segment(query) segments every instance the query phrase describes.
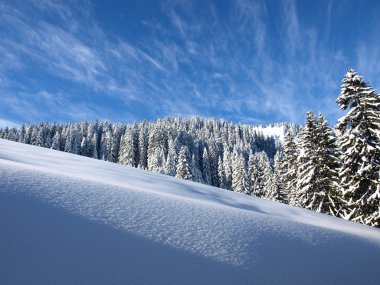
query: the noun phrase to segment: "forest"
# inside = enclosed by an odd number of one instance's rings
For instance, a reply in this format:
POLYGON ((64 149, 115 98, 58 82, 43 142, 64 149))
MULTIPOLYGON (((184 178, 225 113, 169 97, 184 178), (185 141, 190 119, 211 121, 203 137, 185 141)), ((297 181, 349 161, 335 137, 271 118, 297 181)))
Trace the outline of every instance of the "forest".
POLYGON ((282 127, 286 135, 283 141, 277 137, 263 134, 256 126, 230 123, 216 119, 169 117, 152 122, 144 121, 126 125, 106 122, 46 123, 23 125, 20 129, 12 128, 0 129, 0 138, 53 149, 139 168, 164 174, 262 198, 297 206, 373 226, 380 227, 380 97, 368 83, 351 68, 345 75, 337 102, 340 108, 349 112, 332 128, 322 114, 315 115, 312 111, 307 112, 304 127, 289 123, 280 123, 272 126, 282 127))

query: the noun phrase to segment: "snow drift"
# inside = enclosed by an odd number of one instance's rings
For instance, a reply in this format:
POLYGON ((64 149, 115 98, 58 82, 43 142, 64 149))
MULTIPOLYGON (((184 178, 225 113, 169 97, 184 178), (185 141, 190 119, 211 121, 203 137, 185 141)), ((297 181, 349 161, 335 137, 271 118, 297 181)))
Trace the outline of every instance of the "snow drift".
POLYGON ((380 262, 380 230, 310 211, 171 177, 84 157, 4 140, 0 140, 0 284, 378 284, 378 266, 380 262))

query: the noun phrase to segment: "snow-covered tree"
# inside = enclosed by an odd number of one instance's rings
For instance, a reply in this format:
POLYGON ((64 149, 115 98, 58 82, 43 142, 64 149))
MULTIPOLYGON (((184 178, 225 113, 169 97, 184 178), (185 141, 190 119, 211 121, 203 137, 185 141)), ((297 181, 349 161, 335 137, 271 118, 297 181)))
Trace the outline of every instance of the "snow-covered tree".
POLYGON ((317 175, 317 162, 318 158, 316 153, 317 139, 318 141, 316 119, 314 113, 310 111, 306 113, 306 124, 301 130, 298 140, 297 145, 299 152, 297 160, 298 169, 297 167, 296 201, 296 205, 307 208, 313 209, 317 206, 314 203, 315 196, 317 175))
POLYGON ((256 154, 257 158, 257 178, 255 187, 252 193, 252 195, 254 195, 258 197, 266 197, 269 190, 269 185, 271 181, 272 177, 272 170, 269 159, 265 151, 256 154))
POLYGON ((118 162, 118 163, 129 166, 136 167, 136 156, 137 150, 135 146, 135 144, 133 136, 133 131, 131 128, 127 128, 124 134, 121 138, 119 155, 118 162))
POLYGON ((58 150, 62 149, 61 148, 61 137, 59 132, 57 131, 54 136, 53 139, 51 147, 51 149, 58 150))
POLYGON ((273 201, 277 201, 283 203, 288 204, 288 198, 283 181, 283 172, 282 168, 283 162, 283 154, 282 150, 278 150, 276 154, 274 160, 274 169, 273 174, 271 177, 271 179, 268 184, 268 189, 265 198, 273 201))
POLYGON ((223 166, 225 174, 226 180, 226 189, 232 190, 232 160, 229 152, 226 148, 223 154, 223 166))
POLYGON ((200 169, 200 162, 198 158, 197 159, 195 153, 193 153, 191 160, 191 166, 190 164, 191 172, 193 177, 192 178, 193 181, 202 183, 204 182, 203 180, 202 173, 200 169))
POLYGON ((218 171, 219 187, 225 189, 227 189, 226 173, 225 172, 223 161, 221 156, 219 156, 218 163, 218 171))
POLYGON ((146 122, 144 121, 140 127, 138 142, 139 156, 139 167, 146 169, 148 166, 148 162, 147 157, 148 159, 148 130, 146 126, 146 122))
POLYGON ((232 173, 232 187, 233 191, 243 193, 245 193, 246 183, 246 179, 245 166, 244 159, 242 155, 236 152, 235 152, 233 156, 232 173))
POLYGON ((246 193, 253 196, 258 186, 258 179, 259 175, 258 170, 258 160, 256 155, 251 152, 249 155, 248 164, 247 178, 247 182, 246 193))
POLYGON ((172 176, 175 176, 176 174, 177 155, 176 151, 175 144, 172 140, 169 140, 168 147, 168 153, 167 158, 165 164, 165 174, 172 176))
POLYGON ((298 152, 294 137, 291 132, 287 132, 285 136, 284 147, 284 158, 282 168, 284 172, 283 178, 285 189, 289 198, 289 204, 293 205, 297 204, 296 186, 297 172, 298 166, 297 162, 298 152))
POLYGON ((337 147, 336 138, 332 130, 329 126, 325 118, 322 114, 319 114, 317 121, 317 134, 316 157, 317 157, 316 164, 316 171, 317 175, 315 183, 314 196, 311 200, 312 201, 310 209, 336 216, 340 214, 341 208, 340 190, 338 173, 340 165, 339 152, 337 147))
POLYGON ((203 151, 202 164, 202 168, 203 180, 206 184, 211 185, 212 185, 212 176, 210 162, 210 158, 208 152, 206 148, 205 147, 203 151))
POLYGON ((380 226, 380 195, 379 191, 380 153, 380 99, 371 86, 351 68, 344 77, 340 95, 336 101, 343 110, 349 109, 349 112, 339 120, 337 127, 341 135, 339 142, 339 147, 341 152, 342 168, 340 172, 341 184, 347 204, 346 214, 346 218, 375 226, 380 226))
POLYGON ((190 160, 188 156, 188 151, 186 146, 182 146, 180 149, 179 155, 178 157, 177 170, 176 177, 179 178, 187 180, 191 180, 192 179, 192 175, 190 169, 190 160))

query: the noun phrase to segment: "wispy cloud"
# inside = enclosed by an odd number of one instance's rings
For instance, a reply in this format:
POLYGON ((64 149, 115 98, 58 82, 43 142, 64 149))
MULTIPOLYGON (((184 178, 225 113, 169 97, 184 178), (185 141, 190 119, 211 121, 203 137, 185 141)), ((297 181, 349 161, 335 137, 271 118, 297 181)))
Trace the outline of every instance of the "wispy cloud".
POLYGON ((216 1, 201 5, 197 2, 183 1, 164 1, 158 4, 159 17, 139 19, 134 25, 138 31, 132 36, 107 30, 99 23, 94 13, 95 5, 88 1, 76 1, 34 0, 27 3, 17 1, 0 4, 0 55, 3 61, 0 65, 1 103, 6 104, 12 114, 28 109, 28 113, 23 116, 24 120, 49 119, 55 116, 71 119, 97 116, 115 118, 154 117, 177 114, 215 116, 226 117, 227 120, 254 121, 266 120, 303 122, 305 111, 311 108, 336 117, 334 101, 339 92, 340 77, 347 65, 353 63, 370 74, 370 78, 380 78, 380 72, 376 64, 380 57, 377 40, 373 38, 371 46, 363 39, 356 48, 357 62, 351 61, 342 46, 330 44, 332 35, 329 30, 334 24, 334 17, 337 13, 335 5, 329 4, 323 9, 327 22, 322 29, 311 21, 307 21, 299 11, 298 1, 278 1, 282 9, 274 9, 269 1, 250 1, 246 0, 226 1, 224 8, 216 1))

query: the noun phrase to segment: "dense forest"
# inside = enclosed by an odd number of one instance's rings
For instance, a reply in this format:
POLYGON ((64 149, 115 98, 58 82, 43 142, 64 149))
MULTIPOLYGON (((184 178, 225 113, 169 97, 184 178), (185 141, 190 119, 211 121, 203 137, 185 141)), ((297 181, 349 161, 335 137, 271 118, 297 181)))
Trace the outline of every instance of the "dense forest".
POLYGON ((297 206, 378 227, 380 226, 380 184, 379 179, 380 167, 380 96, 351 68, 344 77, 341 93, 336 101, 342 110, 350 110, 338 123, 335 127, 331 128, 322 114, 316 115, 311 111, 307 113, 305 125, 301 128, 294 124, 276 124, 275 127, 282 127, 286 135, 283 141, 271 135, 264 135, 259 127, 229 123, 223 120, 175 117, 162 119, 152 122, 145 121, 126 125, 103 122, 86 122, 67 124, 47 123, 24 125, 19 129, 0 129, 0 138, 31 144, 157 172, 267 199, 297 206))

